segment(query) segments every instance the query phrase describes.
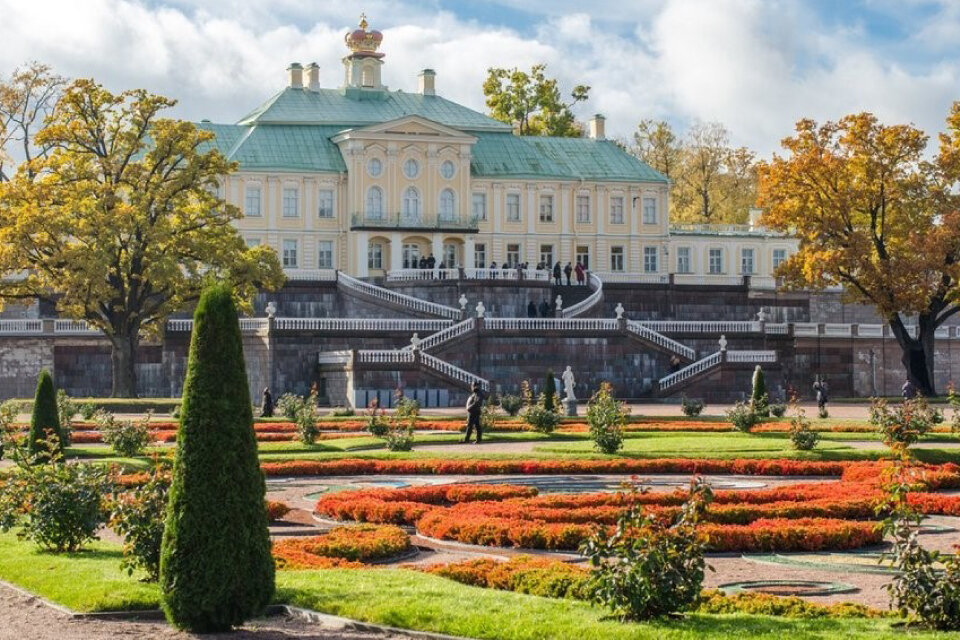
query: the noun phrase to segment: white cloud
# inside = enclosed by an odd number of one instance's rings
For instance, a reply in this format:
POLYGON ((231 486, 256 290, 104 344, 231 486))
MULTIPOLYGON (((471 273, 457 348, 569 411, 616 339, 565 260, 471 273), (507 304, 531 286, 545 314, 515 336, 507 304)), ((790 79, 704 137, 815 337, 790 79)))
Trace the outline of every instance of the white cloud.
MULTIPOLYGON (((373 0, 363 3, 373 25, 385 31, 385 82, 393 88, 414 91, 418 69, 430 66, 438 71, 438 90, 444 96, 483 111, 480 85, 488 67, 548 63, 548 73, 558 75, 565 92, 577 82, 593 86, 589 103, 576 107, 580 117, 602 111, 613 135, 629 136, 641 117, 666 118, 680 126, 694 119, 722 121, 732 131, 734 141, 769 154, 800 116, 827 119, 865 108, 892 122, 914 122, 931 133, 939 129, 960 84, 960 65, 954 58, 934 55, 944 46, 915 36, 900 47, 874 45, 859 23, 826 25, 800 0, 663 0, 627 3, 598 0, 586 8, 581 2, 500 0, 498 4, 542 17, 521 28, 492 27, 413 0, 373 0), (926 67, 889 58, 893 49, 930 52, 934 61, 926 67)), ((338 86, 342 79, 343 33, 356 23, 358 4, 280 0, 269 3, 250 3, 239 0, 158 0, 147 4, 137 0, 0 0, 0 74, 34 58, 48 63, 67 76, 93 76, 114 90, 141 87, 180 99, 179 116, 233 122, 282 87, 288 62, 319 62, 324 86, 338 86)), ((960 14, 945 3, 941 10, 917 25, 918 33, 940 36, 960 31, 960 14)), ((890 0, 873 0, 875 7, 896 9, 890 0)))

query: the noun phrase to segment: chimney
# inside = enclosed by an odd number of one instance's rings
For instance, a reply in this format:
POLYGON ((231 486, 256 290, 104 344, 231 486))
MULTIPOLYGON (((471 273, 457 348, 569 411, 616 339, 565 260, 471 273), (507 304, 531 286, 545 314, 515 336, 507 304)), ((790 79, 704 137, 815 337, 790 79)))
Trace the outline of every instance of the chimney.
POLYGON ((290 64, 287 70, 289 73, 289 86, 292 88, 303 88, 303 69, 300 63, 295 62, 290 64))
POLYGON ((423 70, 418 74, 419 82, 419 92, 423 95, 428 95, 432 96, 435 95, 435 82, 436 72, 433 70, 428 68, 423 70))
POLYGON ((749 226, 750 230, 757 230, 762 228, 761 220, 763 212, 763 210, 759 208, 755 208, 751 207, 749 210, 749 226))
POLYGON ((319 91, 320 87, 319 82, 319 64, 312 62, 306 66, 308 85, 309 90, 314 91, 319 91))
POLYGON ((605 138, 605 117, 600 114, 596 114, 589 120, 589 137, 593 139, 601 140, 605 138))

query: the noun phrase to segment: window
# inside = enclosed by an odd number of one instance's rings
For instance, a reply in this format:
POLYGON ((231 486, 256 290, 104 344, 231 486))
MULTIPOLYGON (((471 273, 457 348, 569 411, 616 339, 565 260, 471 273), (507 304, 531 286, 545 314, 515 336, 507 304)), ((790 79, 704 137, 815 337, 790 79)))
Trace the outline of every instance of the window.
POLYGON ((719 274, 723 273, 723 266, 722 249, 718 248, 710 248, 708 254, 708 269, 710 274, 719 274))
POLYGON ((614 196, 610 198, 610 224, 624 224, 624 196, 614 196))
POLYGON ((320 218, 334 218, 334 194, 332 190, 326 189, 321 189, 318 193, 318 214, 320 218))
POLYGON ((383 245, 379 243, 371 243, 368 247, 368 268, 379 270, 383 268, 383 245))
POLYGON ((366 87, 374 87, 374 71, 372 67, 368 65, 363 67, 361 74, 361 86, 366 87))
POLYGON ((282 246, 282 264, 284 268, 296 268, 298 265, 298 241, 294 239, 284 239, 282 246))
POLYGON ((381 188, 375 186, 368 189, 367 193, 365 218, 378 220, 383 218, 383 192, 381 188))
POLYGON ((582 265, 584 269, 590 269, 590 262, 589 247, 585 246, 576 246, 576 260, 582 265))
POLYGON ((323 269, 328 269, 333 268, 333 241, 318 241, 317 245, 318 257, 318 268, 323 269))
POLYGON ((581 223, 590 223, 590 195, 576 195, 576 222, 581 223))
POLYGON ((405 161, 403 167, 404 175, 409 179, 414 179, 418 176, 419 172, 419 163, 415 159, 411 158, 405 161))
POLYGON ((282 202, 282 216, 290 218, 299 216, 299 189, 296 187, 286 187, 283 189, 282 202))
POLYGON ((247 238, 245 242, 247 247, 250 248, 260 246, 261 242, 260 238, 247 238))
POLYGON ((656 273, 658 270, 658 257, 659 251, 658 247, 647 246, 643 248, 643 268, 645 273, 656 273))
POLYGON ((372 177, 376 178, 382 175, 383 166, 382 161, 378 158, 372 158, 368 160, 367 167, 368 174, 372 177))
POLYGON ((677 250, 677 259, 676 272, 682 274, 688 274, 692 272, 691 257, 691 252, 689 247, 679 247, 677 250))
POLYGON ((472 216, 478 220, 483 220, 484 222, 487 218, 486 201, 486 194, 482 193, 472 193, 472 216))
POLYGON ((420 195, 416 188, 412 187, 408 187, 404 192, 403 197, 403 205, 402 214, 405 222, 415 222, 419 221, 421 209, 420 204, 420 195))
POLYGON ((743 248, 741 251, 741 273, 746 274, 751 274, 755 273, 754 249, 750 248, 743 248))
POLYGON ((514 265, 519 264, 520 260, 520 244, 507 244, 506 249, 506 264, 510 265, 514 265))
POLYGON ((787 257, 785 249, 774 249, 772 256, 772 266, 775 271, 778 268, 785 262, 787 257))
POLYGON ((458 245, 450 243, 448 244, 444 244, 443 249, 443 266, 449 269, 456 268, 459 264, 459 256, 458 245))
POLYGON ((420 249, 419 245, 415 244, 404 244, 402 249, 403 253, 403 268, 408 269, 415 269, 419 267, 420 249))
POLYGON ((485 244, 479 243, 475 244, 474 251, 474 263, 477 268, 486 268, 486 249, 485 244))
POLYGON ((642 200, 642 222, 645 224, 657 224, 657 217, 656 198, 652 197, 644 197, 642 200))
POLYGON ((620 272, 624 271, 624 248, 621 246, 613 246, 610 251, 610 270, 616 272, 620 272))
POLYGON ((447 160, 442 163, 440 168, 440 172, 443 178, 449 180, 454 176, 455 172, 455 166, 453 162, 447 160))
POLYGON ((553 245, 549 244, 541 244, 540 247, 540 261, 549 267, 552 267, 553 263, 554 249, 553 245))
POLYGON ((554 200, 552 195, 541 195, 539 201, 539 216, 540 222, 553 222, 554 218, 553 209, 554 200))
POLYGON ((440 205, 439 214, 440 220, 447 221, 451 221, 456 218, 455 203, 455 193, 450 189, 445 189, 441 191, 440 198, 440 205))
POLYGON ((260 217, 262 214, 261 210, 262 200, 262 192, 260 186, 247 186, 245 190, 245 200, 244 205, 245 215, 251 217, 260 217))
POLYGON ((506 197, 506 220, 509 222, 520 222, 520 194, 516 193, 508 193, 506 197))

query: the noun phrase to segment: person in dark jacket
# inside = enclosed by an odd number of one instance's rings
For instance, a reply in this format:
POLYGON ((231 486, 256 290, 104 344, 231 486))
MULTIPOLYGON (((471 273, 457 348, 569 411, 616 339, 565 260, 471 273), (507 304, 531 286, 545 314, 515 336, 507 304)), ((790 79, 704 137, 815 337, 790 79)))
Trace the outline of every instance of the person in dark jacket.
POLYGON ((553 276, 555 283, 555 285, 560 286, 562 283, 562 268, 560 263, 561 262, 557 261, 553 268, 553 276))
POLYGON ((567 286, 571 286, 571 279, 573 268, 569 261, 564 268, 563 271, 566 278, 566 282, 567 286))
POLYGON ((466 405, 467 414, 468 416, 466 430, 466 434, 463 443, 470 443, 472 431, 476 428, 476 441, 479 445, 482 439, 482 434, 481 417, 484 400, 484 396, 479 384, 475 381, 472 385, 472 392, 468 398, 466 405))
POLYGON ((262 417, 273 417, 274 413, 274 402, 269 388, 265 388, 262 395, 261 414, 262 417))
POLYGON ((551 307, 548 301, 544 300, 539 306, 539 309, 541 317, 546 318, 551 316, 551 307))
POLYGON ((436 265, 436 259, 433 255, 432 252, 427 259, 427 265, 426 265, 428 269, 434 269, 436 265))
POLYGON ((537 306, 534 301, 531 300, 527 307, 527 314, 528 318, 536 318, 538 313, 537 306))

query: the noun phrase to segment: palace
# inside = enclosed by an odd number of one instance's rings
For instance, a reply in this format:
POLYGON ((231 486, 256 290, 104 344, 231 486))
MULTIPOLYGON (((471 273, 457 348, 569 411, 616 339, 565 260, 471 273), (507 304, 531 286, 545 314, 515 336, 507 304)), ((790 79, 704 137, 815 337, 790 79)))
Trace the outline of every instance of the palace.
POLYGON ((423 69, 416 94, 390 89, 383 84, 382 34, 361 21, 359 28, 347 34, 343 87, 332 89, 319 87, 319 65, 290 64, 288 86, 233 125, 199 123, 216 134, 216 146, 240 168, 224 180, 222 197, 242 210, 239 228, 249 245, 267 244, 276 250, 290 279, 311 279, 315 270, 338 270, 359 278, 404 278, 404 271, 420 267, 420 258, 432 255, 437 268, 472 269, 581 263, 584 268, 623 282, 631 273, 646 281, 664 281, 672 273, 679 281, 737 281, 745 275, 772 287, 771 273, 796 248, 796 242, 751 225, 670 228, 668 213, 668 180, 606 138, 602 114, 589 120, 589 136, 578 138, 522 137, 514 134, 510 126, 438 96, 435 71, 423 69))

